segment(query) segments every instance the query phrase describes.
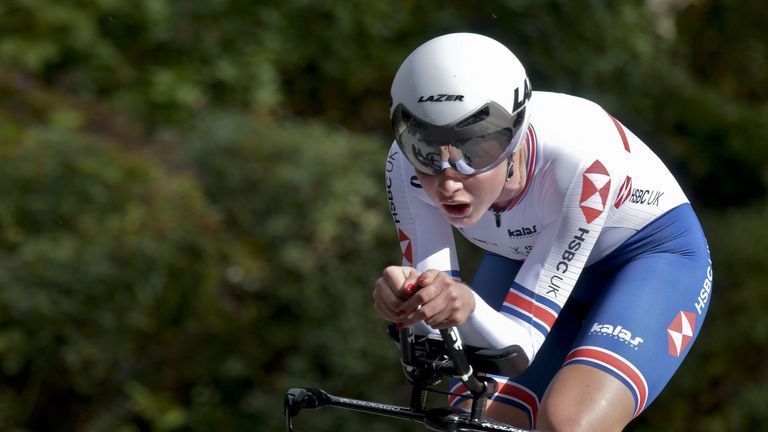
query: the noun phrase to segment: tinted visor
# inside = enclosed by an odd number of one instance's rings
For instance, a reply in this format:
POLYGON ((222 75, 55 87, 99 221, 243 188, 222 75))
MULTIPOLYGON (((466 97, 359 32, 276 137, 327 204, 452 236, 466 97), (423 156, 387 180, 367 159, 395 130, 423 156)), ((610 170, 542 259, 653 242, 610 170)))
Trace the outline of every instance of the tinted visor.
POLYGON ((444 169, 450 167, 464 174, 470 175, 490 170, 514 150, 510 144, 518 142, 521 136, 525 115, 525 106, 512 115, 495 102, 489 102, 468 116, 451 124, 440 126, 433 125, 418 118, 412 114, 400 103, 392 113, 392 123, 396 140, 401 150, 418 171, 433 175, 438 174, 444 169))

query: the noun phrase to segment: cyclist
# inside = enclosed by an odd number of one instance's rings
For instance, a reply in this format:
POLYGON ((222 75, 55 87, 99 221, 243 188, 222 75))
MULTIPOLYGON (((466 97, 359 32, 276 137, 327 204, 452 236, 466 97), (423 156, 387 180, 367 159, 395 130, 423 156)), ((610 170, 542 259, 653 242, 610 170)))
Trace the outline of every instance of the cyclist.
MULTIPOLYGON (((496 348, 520 344, 532 362, 520 377, 494 377, 500 384, 485 413, 490 417, 516 426, 552 430, 620 430, 649 406, 677 370, 700 330, 711 299, 712 269, 707 243, 694 211, 670 172, 643 142, 596 103, 566 94, 532 91, 524 69, 514 54, 496 40, 476 34, 460 33, 440 36, 423 44, 407 57, 395 75, 391 90, 391 120, 395 138, 386 163, 386 190, 402 250, 402 266, 388 266, 373 287, 374 307, 381 317, 421 333, 456 325, 465 344, 496 348), (454 229, 486 252, 470 285, 461 280, 453 235, 454 229)), ((466 409, 466 389, 459 383, 452 386, 451 404, 466 409)))

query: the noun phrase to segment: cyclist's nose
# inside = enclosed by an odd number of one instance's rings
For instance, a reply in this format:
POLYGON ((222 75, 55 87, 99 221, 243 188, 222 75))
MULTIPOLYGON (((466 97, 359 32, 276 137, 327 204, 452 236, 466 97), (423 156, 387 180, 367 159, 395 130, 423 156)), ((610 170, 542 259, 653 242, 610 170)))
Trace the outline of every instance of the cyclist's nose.
POLYGON ((455 176, 456 172, 453 168, 448 168, 442 171, 438 184, 438 189, 444 194, 449 196, 454 194, 459 191, 463 188, 463 184, 461 180, 455 176))

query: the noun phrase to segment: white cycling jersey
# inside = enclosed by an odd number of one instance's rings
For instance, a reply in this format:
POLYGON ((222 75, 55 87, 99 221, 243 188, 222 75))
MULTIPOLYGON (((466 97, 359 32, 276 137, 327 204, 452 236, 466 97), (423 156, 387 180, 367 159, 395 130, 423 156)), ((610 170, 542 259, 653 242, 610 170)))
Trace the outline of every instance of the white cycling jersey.
MULTIPOLYGON (((475 294, 476 310, 458 330, 466 344, 499 348, 514 344, 520 345, 532 361, 585 266, 604 257, 637 231, 670 209, 687 202, 687 198, 668 169, 645 144, 598 105, 585 99, 557 93, 534 92, 528 107, 531 113, 526 145, 528 150, 527 177, 524 189, 504 212, 489 211, 476 224, 457 230, 471 242, 485 250, 512 259, 525 261, 515 280, 516 289, 508 293, 501 311, 497 311, 475 294)), ((420 270, 437 269, 459 277, 459 268, 451 226, 421 188, 413 166, 403 157, 396 143, 390 148, 386 170, 386 187, 392 215, 397 227, 402 251, 402 264, 420 270)), ((423 322, 416 332, 431 331, 423 322)))

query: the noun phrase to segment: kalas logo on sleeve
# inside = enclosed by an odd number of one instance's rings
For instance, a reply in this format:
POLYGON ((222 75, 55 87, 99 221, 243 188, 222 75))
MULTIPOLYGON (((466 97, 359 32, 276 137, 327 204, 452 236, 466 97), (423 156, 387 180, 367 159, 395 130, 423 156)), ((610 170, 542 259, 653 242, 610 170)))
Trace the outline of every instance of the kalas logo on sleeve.
POLYGON ((644 339, 638 336, 633 336, 632 332, 621 325, 603 324, 595 322, 593 324, 589 334, 596 334, 610 336, 627 344, 637 350, 639 345, 643 343, 644 339))
POLYGON ((511 230, 513 229, 507 229, 509 238, 525 238, 533 236, 538 234, 537 225, 532 225, 534 226, 528 227, 523 226, 517 229, 511 230))
POLYGON ((587 168, 583 174, 583 179, 581 195, 579 205, 588 224, 592 223, 596 219, 603 213, 609 193, 611 184, 611 178, 605 166, 597 159, 587 168))

